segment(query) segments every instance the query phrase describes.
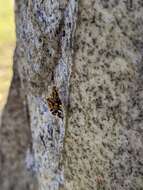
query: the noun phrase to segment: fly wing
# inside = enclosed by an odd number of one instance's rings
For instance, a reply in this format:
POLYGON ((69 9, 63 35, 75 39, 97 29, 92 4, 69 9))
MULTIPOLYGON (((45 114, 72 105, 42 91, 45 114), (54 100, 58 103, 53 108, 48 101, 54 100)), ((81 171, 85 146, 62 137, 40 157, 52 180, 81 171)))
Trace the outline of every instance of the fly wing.
POLYGON ((58 97, 59 98, 58 92, 56 87, 54 85, 52 93, 52 97, 55 101, 58 97))
POLYGON ((48 106, 50 109, 50 110, 54 108, 54 102, 51 98, 47 98, 48 106))

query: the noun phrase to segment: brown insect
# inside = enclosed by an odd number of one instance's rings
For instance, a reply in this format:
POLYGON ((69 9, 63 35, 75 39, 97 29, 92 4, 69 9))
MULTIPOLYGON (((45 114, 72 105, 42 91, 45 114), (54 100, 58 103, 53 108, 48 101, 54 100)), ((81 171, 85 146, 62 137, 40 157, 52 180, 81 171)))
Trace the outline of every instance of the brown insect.
POLYGON ((51 94, 50 97, 47 98, 48 106, 52 114, 57 116, 62 119, 63 119, 63 116, 62 103, 59 97, 58 91, 56 87, 54 86, 51 94))

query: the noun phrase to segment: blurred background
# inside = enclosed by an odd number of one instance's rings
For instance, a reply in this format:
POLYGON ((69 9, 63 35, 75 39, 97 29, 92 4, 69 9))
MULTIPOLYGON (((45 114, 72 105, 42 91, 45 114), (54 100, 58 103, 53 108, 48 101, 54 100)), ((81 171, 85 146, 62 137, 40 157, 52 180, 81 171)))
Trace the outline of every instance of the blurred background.
POLYGON ((0 0, 0 112, 6 102, 6 100, 11 79, 12 75, 13 53, 15 45, 15 35, 14 16, 14 0, 0 0))

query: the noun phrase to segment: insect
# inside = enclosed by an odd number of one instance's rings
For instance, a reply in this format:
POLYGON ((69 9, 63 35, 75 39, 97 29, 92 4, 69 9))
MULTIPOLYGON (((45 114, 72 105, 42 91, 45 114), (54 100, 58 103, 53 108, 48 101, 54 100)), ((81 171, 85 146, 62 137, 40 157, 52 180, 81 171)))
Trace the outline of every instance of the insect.
POLYGON ((52 114, 57 116, 62 119, 63 119, 63 116, 62 103, 59 97, 57 88, 56 87, 55 85, 52 90, 52 92, 50 96, 50 97, 47 98, 48 106, 52 114))

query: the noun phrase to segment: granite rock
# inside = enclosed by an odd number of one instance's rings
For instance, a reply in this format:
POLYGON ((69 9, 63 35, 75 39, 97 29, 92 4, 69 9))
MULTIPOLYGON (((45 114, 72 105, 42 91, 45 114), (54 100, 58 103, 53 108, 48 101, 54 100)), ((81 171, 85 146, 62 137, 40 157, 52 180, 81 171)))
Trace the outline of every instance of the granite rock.
POLYGON ((1 180, 0 184, 3 190, 17 189, 26 190, 94 190, 98 189, 113 190, 143 190, 143 108, 142 104, 143 100, 142 82, 143 38, 143 4, 141 0, 132 1, 102 0, 68 0, 40 0, 16 0, 15 4, 16 26, 16 31, 17 39, 14 60, 14 74, 12 84, 9 93, 8 101, 3 113, 0 136, 2 140, 0 145, 1 167, 1 180), (58 116, 62 113, 62 117, 58 116))

